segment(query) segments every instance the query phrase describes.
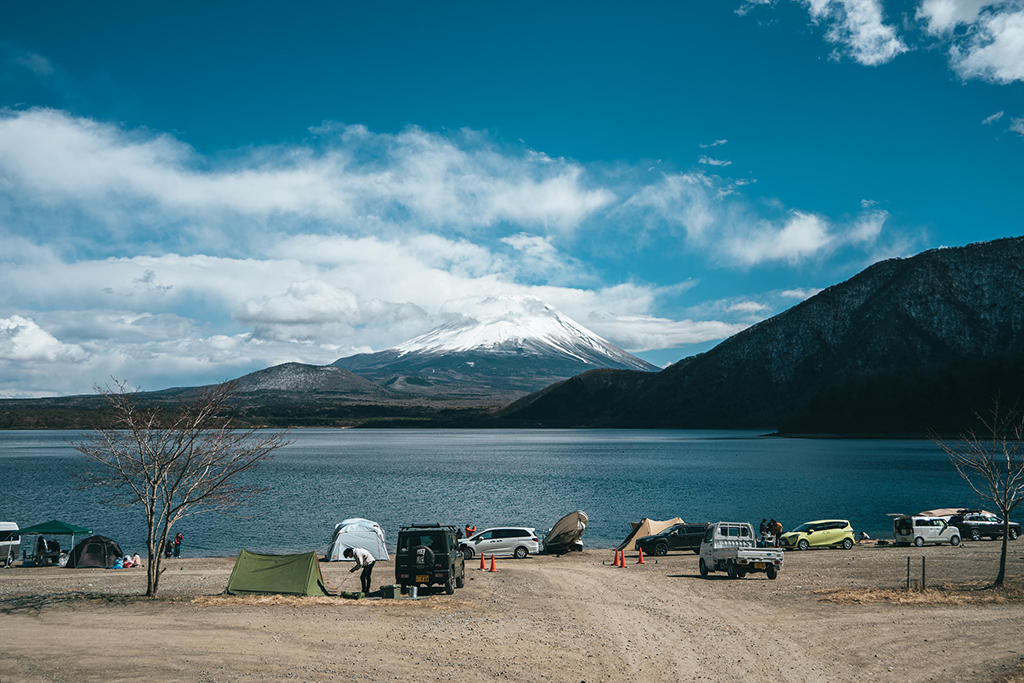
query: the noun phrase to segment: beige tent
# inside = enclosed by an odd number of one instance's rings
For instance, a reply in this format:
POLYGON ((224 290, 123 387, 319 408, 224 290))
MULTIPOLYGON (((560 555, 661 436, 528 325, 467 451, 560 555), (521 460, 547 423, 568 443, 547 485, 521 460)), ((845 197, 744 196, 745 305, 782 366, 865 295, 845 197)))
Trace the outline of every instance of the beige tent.
POLYGON ((684 522, 681 518, 677 517, 672 519, 663 521, 652 520, 648 518, 644 518, 638 523, 629 522, 633 530, 618 547, 619 550, 630 548, 631 549, 636 539, 647 536, 656 534, 672 526, 684 522))
MULTIPOLYGON (((974 508, 941 508, 937 509, 920 512, 919 516, 940 518, 944 518, 948 520, 948 518, 961 513, 965 510, 971 510, 974 508)), ((995 515, 992 513, 985 511, 980 511, 980 514, 995 515)))

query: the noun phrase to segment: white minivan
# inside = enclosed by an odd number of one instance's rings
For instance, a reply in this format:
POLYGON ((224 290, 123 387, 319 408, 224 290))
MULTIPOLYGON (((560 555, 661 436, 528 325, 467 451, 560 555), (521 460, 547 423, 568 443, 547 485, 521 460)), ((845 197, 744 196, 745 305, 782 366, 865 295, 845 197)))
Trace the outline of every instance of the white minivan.
POLYGON ((20 547, 20 541, 19 528, 16 522, 0 522, 0 565, 5 565, 12 564, 18 558, 20 547))
POLYGON ((461 539, 458 544, 466 560, 471 559, 475 556, 486 555, 513 556, 520 559, 539 552, 540 548, 540 542, 534 528, 518 527, 488 528, 467 539, 461 539))
POLYGON ((920 547, 926 544, 937 544, 948 543, 954 546, 959 545, 961 539, 959 529, 949 524, 946 519, 938 517, 894 515, 893 524, 893 533, 896 544, 914 545, 920 547))

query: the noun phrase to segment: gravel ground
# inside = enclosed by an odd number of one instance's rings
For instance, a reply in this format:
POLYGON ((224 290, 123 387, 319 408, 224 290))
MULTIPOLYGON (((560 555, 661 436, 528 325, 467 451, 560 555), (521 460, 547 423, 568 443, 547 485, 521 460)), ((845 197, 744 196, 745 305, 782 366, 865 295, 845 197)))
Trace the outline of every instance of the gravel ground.
MULTIPOLYGON (((593 550, 568 556, 499 561, 497 574, 467 567, 467 586, 451 597, 440 595, 413 601, 208 597, 222 593, 234 560, 220 558, 168 560, 159 601, 136 597, 146 586, 142 570, 0 569, 0 681, 158 680, 240 681, 273 680, 404 681, 408 680, 615 681, 631 678, 656 681, 749 680, 808 681, 996 681, 1024 658, 1024 606, 1017 604, 938 606, 827 603, 818 591, 841 588, 888 588, 903 585, 908 555, 918 575, 921 556, 927 559, 928 583, 992 579, 1000 544, 985 541, 960 547, 896 548, 876 547, 787 553, 785 568, 776 582, 756 574, 735 582, 720 575, 699 579, 695 554, 674 554, 622 569, 611 567, 612 551, 593 550)), ((327 581, 341 590, 358 590, 358 576, 340 564, 322 564, 327 581)), ((1024 574, 1024 543, 1011 544, 1010 573, 1024 574)), ((393 581, 393 565, 379 562, 373 585, 393 581)))

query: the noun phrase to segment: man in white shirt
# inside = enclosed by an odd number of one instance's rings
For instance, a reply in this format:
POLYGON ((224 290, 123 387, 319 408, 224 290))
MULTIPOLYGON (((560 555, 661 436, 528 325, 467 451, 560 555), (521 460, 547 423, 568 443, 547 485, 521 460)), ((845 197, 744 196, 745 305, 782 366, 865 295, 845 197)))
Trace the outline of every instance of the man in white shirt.
POLYGON ((370 594, 371 575, 375 559, 371 553, 361 548, 347 548, 343 553, 344 557, 354 559, 355 564, 349 573, 354 572, 359 569, 363 569, 360 577, 362 593, 370 594))

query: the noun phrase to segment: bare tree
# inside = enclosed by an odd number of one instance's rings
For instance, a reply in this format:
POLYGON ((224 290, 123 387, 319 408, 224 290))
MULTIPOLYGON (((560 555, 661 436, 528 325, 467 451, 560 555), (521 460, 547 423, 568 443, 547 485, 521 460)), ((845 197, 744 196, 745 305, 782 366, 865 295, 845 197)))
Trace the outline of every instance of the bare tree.
POLYGON ((932 440, 945 452, 960 475, 980 498, 991 503, 996 509, 1003 522, 1002 547, 998 575, 993 586, 1000 587, 1005 583, 1007 548, 1010 531, 1010 514, 1024 499, 1024 415, 1018 410, 1003 411, 997 396, 988 415, 984 417, 974 412, 982 427, 980 433, 973 430, 962 433, 956 442, 946 442, 933 432, 932 440))
POLYGON ((114 380, 114 387, 96 388, 108 401, 113 417, 109 425, 95 430, 83 440, 72 445, 99 466, 86 475, 86 485, 106 489, 111 493, 110 501, 127 506, 141 506, 146 517, 148 562, 146 596, 157 596, 161 572, 162 551, 174 525, 184 518, 207 512, 226 513, 242 504, 263 489, 240 481, 239 475, 250 471, 271 458, 274 451, 285 444, 283 433, 261 433, 253 429, 236 429, 232 427, 228 402, 236 393, 236 385, 230 382, 217 385, 184 400, 170 411, 140 402, 138 392, 127 389, 125 382, 114 380))

